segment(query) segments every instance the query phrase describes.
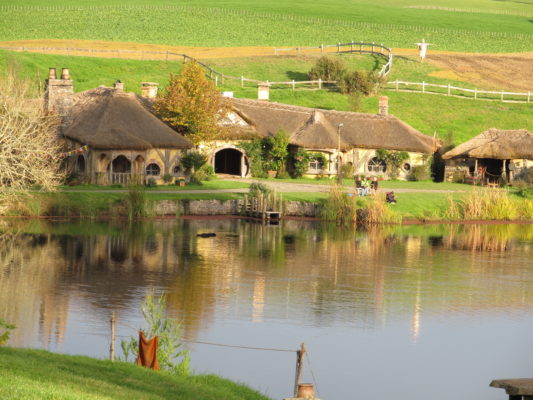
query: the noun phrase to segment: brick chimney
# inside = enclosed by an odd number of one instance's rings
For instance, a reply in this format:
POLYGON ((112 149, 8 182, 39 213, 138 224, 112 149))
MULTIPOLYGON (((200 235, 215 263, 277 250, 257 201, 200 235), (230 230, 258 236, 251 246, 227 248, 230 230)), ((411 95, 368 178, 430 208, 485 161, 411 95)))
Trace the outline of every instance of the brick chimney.
POLYGON ((48 112, 54 112, 60 115, 65 115, 72 102, 73 86, 73 82, 70 78, 69 68, 62 68, 61 77, 57 80, 57 75, 56 68, 50 68, 48 79, 46 80, 45 97, 45 107, 48 112))
POLYGON ((389 106, 388 105, 388 97, 386 96, 380 96, 379 99, 379 115, 386 116, 388 115, 389 106))
POLYGON ((269 89, 270 85, 267 81, 267 83, 262 83, 258 84, 258 100, 262 100, 269 101, 269 89))
POLYGON ((155 99, 157 96, 158 88, 159 84, 158 83, 150 82, 142 82, 141 85, 141 96, 145 98, 151 99, 155 99))

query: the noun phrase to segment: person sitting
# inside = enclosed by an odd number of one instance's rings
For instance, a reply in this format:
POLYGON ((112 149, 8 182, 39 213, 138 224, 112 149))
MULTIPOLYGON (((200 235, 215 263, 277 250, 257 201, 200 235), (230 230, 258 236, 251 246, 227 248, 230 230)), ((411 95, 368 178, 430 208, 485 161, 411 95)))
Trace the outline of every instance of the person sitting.
POLYGON ((397 202, 393 191, 386 193, 386 201, 387 203, 396 204, 397 202))
POLYGON ((378 179, 377 177, 373 177, 371 183, 371 188, 374 194, 377 193, 378 189, 378 179))
POLYGON ((358 196, 364 196, 364 189, 362 185, 361 177, 360 176, 356 176, 355 180, 355 184, 356 190, 358 196))
POLYGON ((365 196, 366 196, 369 194, 370 186, 370 182, 367 178, 366 176, 362 178, 361 185, 363 189, 362 195, 365 196))

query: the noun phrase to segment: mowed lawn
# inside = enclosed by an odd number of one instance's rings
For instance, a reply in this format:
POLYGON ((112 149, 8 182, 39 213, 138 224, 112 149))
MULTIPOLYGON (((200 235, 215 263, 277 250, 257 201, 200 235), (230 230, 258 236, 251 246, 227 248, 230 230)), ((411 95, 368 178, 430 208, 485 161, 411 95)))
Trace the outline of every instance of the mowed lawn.
POLYGON ((197 400, 268 400, 268 398, 247 387, 213 375, 171 376, 161 372, 157 372, 128 363, 97 360, 88 357, 61 355, 38 350, 17 349, 6 347, 0 347, 0 398, 4 400, 31 400, 35 399, 74 400, 148 399, 197 400))
POLYGON ((423 37, 443 50, 486 52, 530 51, 533 27, 529 21, 533 12, 530 4, 499 3, 487 0, 440 0, 436 5, 450 9, 419 8, 420 2, 401 0, 390 1, 380 0, 375 2, 342 0, 295 1, 277 0, 266 2, 253 2, 242 0, 184 0, 179 3, 161 0, 136 0, 130 1, 84 0, 73 3, 57 0, 4 0, 0 12, 2 20, 11 22, 0 26, 0 40, 37 39, 78 39, 120 41, 195 46, 282 46, 315 45, 353 40, 373 41, 396 47, 411 47, 423 37))

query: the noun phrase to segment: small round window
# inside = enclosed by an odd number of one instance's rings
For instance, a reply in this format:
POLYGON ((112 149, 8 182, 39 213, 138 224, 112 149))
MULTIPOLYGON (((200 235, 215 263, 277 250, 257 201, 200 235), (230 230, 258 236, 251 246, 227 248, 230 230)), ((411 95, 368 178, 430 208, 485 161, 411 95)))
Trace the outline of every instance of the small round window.
POLYGON ((160 175, 160 168, 157 164, 153 163, 150 164, 146 166, 146 175, 151 176, 156 176, 160 175))
POLYGON ((180 175, 181 173, 181 167, 178 165, 176 165, 173 169, 173 174, 176 175, 180 175))
POLYGON ((403 171, 409 172, 411 169, 411 164, 409 163, 404 163, 402 167, 405 170, 403 171))

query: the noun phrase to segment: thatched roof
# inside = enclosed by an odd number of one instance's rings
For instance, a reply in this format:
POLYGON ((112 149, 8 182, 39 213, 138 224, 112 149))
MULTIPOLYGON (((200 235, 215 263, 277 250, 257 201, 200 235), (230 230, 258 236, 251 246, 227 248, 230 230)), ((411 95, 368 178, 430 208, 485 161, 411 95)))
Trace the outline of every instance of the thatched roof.
POLYGON ((497 159, 533 159, 533 134, 525 129, 517 130, 501 130, 493 128, 486 131, 449 151, 443 155, 444 159, 463 157, 497 159))
POLYGON ((109 150, 146 150, 152 148, 188 149, 192 147, 191 143, 152 114, 143 104, 140 97, 132 93, 125 93, 120 90, 104 87, 98 88, 75 94, 73 98, 73 103, 62 127, 63 136, 96 149, 109 150))
POLYGON ((396 150, 426 153, 433 153, 438 146, 437 141, 432 137, 422 134, 412 127, 393 116, 385 116, 369 114, 316 109, 255 100, 239 99, 232 99, 233 109, 255 129, 260 136, 265 137, 274 135, 279 129, 283 129, 290 135, 290 143, 296 145, 310 149, 333 149, 338 147, 338 141, 337 132, 339 124, 343 124, 341 131, 341 149, 360 148, 396 150))

